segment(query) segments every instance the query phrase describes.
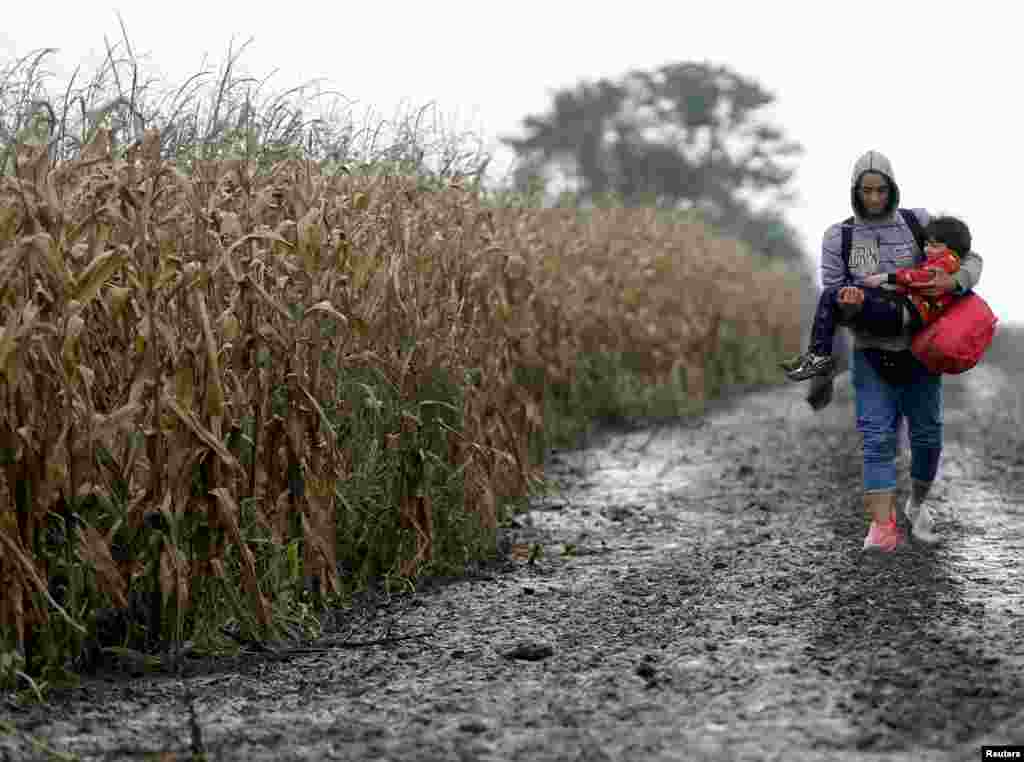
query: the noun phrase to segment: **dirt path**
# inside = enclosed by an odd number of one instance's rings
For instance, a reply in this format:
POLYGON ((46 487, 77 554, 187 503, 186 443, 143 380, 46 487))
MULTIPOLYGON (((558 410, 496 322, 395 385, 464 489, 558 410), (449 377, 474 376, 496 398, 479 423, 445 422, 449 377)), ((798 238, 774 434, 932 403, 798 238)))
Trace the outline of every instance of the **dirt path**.
POLYGON ((890 556, 866 557, 860 549, 865 527, 859 504, 859 449, 845 377, 834 405, 814 416, 795 385, 747 396, 692 425, 609 435, 585 451, 553 455, 550 472, 562 486, 525 516, 511 538, 516 545, 539 541, 545 552, 534 564, 517 559, 469 581, 383 602, 358 636, 418 635, 392 644, 355 649, 312 643, 321 650, 274 659, 256 655, 191 669, 190 677, 92 681, 50 706, 26 710, 0 703, 0 716, 18 730, 0 737, 0 760, 54 759, 29 744, 30 736, 78 759, 187 759, 195 743, 213 760, 976 760, 982 743, 1024 743, 1024 628, 1020 559, 1024 544, 1023 457, 988 468, 969 415, 1000 399, 1006 378, 980 367, 947 388, 947 447, 935 501, 945 542, 934 549, 911 543, 890 556), (195 722, 190 722, 185 687, 193 696, 195 722))

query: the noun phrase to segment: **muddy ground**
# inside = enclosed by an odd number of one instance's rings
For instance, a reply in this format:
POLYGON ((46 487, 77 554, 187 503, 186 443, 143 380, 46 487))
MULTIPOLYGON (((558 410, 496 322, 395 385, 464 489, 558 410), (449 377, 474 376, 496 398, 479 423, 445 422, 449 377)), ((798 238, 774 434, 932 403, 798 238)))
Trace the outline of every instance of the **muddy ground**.
POLYGON ((909 542, 893 555, 867 556, 860 550, 866 525, 860 506, 860 460, 846 375, 833 406, 815 415, 803 401, 803 384, 747 394, 689 424, 604 433, 584 450, 552 454, 548 471, 557 487, 509 530, 510 558, 461 582, 372 602, 339 621, 339 630, 356 634, 343 646, 338 634, 275 655, 248 653, 216 663, 187 660, 183 677, 106 675, 39 706, 0 702, 0 760, 187 760, 199 748, 211 760, 976 760, 982 743, 1024 743, 1024 626, 1020 561, 1024 542, 1024 449, 995 441, 1010 432, 1006 411, 1022 404, 1011 378, 981 366, 947 385, 947 445, 933 502, 944 541, 935 548, 909 542), (541 544, 544 553, 530 562, 529 543, 541 544), (354 645, 387 636, 395 639, 380 645, 354 645))

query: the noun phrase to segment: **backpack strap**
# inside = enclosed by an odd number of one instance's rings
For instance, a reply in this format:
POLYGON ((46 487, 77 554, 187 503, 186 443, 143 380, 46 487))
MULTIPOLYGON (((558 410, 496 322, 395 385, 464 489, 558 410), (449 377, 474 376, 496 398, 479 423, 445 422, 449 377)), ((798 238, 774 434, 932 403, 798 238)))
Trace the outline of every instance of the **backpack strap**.
POLYGON ((852 246, 852 227, 855 221, 852 216, 841 222, 841 246, 840 251, 845 267, 848 280, 851 275, 849 268, 849 262, 852 246))
POLYGON ((924 230, 913 211, 901 208, 898 211, 911 231, 917 244, 919 251, 923 254, 925 246, 925 235, 924 230))

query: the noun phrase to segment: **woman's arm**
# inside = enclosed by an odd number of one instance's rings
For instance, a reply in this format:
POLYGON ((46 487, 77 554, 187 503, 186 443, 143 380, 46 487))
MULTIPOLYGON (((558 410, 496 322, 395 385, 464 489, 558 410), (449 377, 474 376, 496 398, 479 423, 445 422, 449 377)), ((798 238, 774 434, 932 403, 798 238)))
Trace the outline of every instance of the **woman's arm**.
MULTIPOLYGON (((827 288, 839 286, 848 286, 850 282, 849 273, 841 252, 841 226, 837 224, 829 227, 824 234, 822 245, 822 252, 820 262, 820 274, 823 288, 827 288)), ((861 308, 860 302, 840 299, 838 305, 843 320, 849 320, 859 312, 861 308)))
POLYGON ((819 269, 822 288, 826 288, 849 285, 849 274, 841 252, 841 225, 837 224, 829 227, 823 237, 819 269))

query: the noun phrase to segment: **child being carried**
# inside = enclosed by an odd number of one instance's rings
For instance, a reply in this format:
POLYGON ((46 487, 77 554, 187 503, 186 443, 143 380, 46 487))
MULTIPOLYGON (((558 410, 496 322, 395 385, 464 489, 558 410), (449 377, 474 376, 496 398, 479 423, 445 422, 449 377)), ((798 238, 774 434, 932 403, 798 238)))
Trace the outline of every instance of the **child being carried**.
POLYGON ((836 328, 840 325, 855 327, 878 336, 912 335, 933 322, 959 297, 950 293, 929 297, 907 288, 910 284, 927 282, 934 278, 936 268, 952 274, 959 270, 961 257, 971 250, 971 234, 965 223, 955 217, 943 216, 932 219, 925 229, 925 262, 919 266, 865 276, 859 286, 844 285, 825 289, 820 296, 813 323, 808 351, 780 364, 790 380, 799 381, 821 375, 830 375, 835 367, 832 348, 836 328))

